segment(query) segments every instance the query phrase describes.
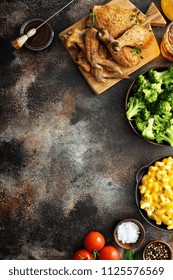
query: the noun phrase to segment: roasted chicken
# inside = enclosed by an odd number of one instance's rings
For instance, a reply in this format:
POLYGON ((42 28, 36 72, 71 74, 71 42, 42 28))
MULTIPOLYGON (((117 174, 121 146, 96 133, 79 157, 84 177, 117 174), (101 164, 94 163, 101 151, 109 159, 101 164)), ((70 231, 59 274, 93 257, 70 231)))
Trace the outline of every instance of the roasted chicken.
POLYGON ((91 27, 94 26, 99 29, 107 29, 110 34, 115 38, 119 37, 120 36, 126 31, 132 27, 132 26, 145 21, 145 17, 141 14, 136 11, 133 11, 116 6, 104 5, 102 6, 94 6, 91 13, 90 14, 87 19, 87 25, 91 27))
POLYGON ((74 28, 76 29, 71 30, 67 35, 65 39, 66 39, 66 47, 69 48, 73 48, 78 46, 80 49, 84 51, 85 47, 84 42, 84 40, 87 29, 79 30, 78 28, 74 28))
POLYGON ((104 58, 104 53, 102 49, 101 56, 99 54, 99 45, 101 44, 98 37, 98 30, 95 28, 89 28, 86 33, 85 38, 85 53, 87 61, 89 62, 92 67, 92 73, 94 74, 98 81, 100 81, 104 82, 104 78, 128 78, 126 77, 128 76, 123 74, 121 69, 117 64, 116 62, 112 60, 105 57, 104 58))
POLYGON ((141 26, 134 26, 125 32, 122 36, 115 40, 112 35, 109 34, 108 30, 104 30, 104 29, 99 30, 98 35, 101 41, 105 43, 116 62, 125 67, 132 67, 137 65, 140 61, 140 56, 135 52, 136 48, 143 48, 148 46, 149 45, 152 38, 152 34, 151 30, 148 29, 141 26))
POLYGON ((72 49, 76 49, 76 54, 75 61, 78 66, 84 71, 89 73, 90 71, 94 75, 99 82, 105 82, 105 78, 127 78, 128 76, 123 74, 122 70, 117 64, 110 56, 110 54, 108 58, 108 53, 107 49, 102 42, 98 39, 98 30, 95 28, 90 28, 82 30, 76 29, 69 32, 66 38, 66 47, 72 49))
POLYGON ((122 36, 115 40, 113 44, 113 48, 115 51, 119 51, 122 47, 126 46, 139 48, 143 48, 147 47, 150 42, 152 38, 152 34, 151 30, 141 26, 133 26, 133 27, 126 31, 122 36))
POLYGON ((91 70, 91 66, 87 60, 83 52, 84 51, 79 51, 81 52, 77 53, 75 61, 78 66, 83 70, 84 70, 84 71, 89 73, 91 70))
POLYGON ((101 65, 108 69, 109 71, 113 71, 117 73, 122 74, 122 72, 120 68, 115 62, 99 56, 99 46, 100 42, 97 35, 98 31, 98 30, 94 28, 91 28, 87 30, 85 38, 85 51, 86 57, 89 63, 95 68, 100 68, 101 65))
POLYGON ((118 51, 118 52, 114 50, 114 43, 115 41, 113 37, 109 34, 107 30, 102 30, 104 29, 100 30, 99 29, 98 35, 101 41, 105 43, 115 61, 119 64, 127 68, 132 67, 138 65, 140 61, 140 57, 135 53, 131 47, 122 47, 120 51, 118 51))
POLYGON ((111 78, 119 79, 128 77, 129 76, 123 73, 126 72, 124 68, 130 68, 139 64, 141 60, 142 56, 141 52, 143 48, 146 48, 150 44, 153 37, 151 29, 146 27, 146 16, 141 13, 138 9, 130 10, 116 6, 106 5, 101 6, 94 6, 90 14, 86 20, 86 26, 84 21, 83 29, 74 28, 67 32, 64 38, 66 46, 73 54, 73 58, 80 69, 87 73, 91 73, 99 82, 105 82, 106 79, 111 78), (142 25, 145 21, 145 27, 142 25))

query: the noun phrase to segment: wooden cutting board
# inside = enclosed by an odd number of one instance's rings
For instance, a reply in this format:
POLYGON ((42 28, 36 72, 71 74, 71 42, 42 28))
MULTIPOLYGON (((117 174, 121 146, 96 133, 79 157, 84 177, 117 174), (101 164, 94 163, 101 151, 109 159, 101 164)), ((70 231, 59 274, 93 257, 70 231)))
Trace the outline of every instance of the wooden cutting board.
MULTIPOLYGON (((152 33, 152 39, 149 47, 145 49, 142 50, 142 56, 143 58, 137 66, 129 68, 125 68, 121 66, 120 66, 122 70, 125 74, 129 75, 154 59, 160 54, 160 50, 157 41, 153 32, 152 33)), ((79 69, 88 83, 92 89, 96 94, 99 94, 103 92, 120 81, 120 79, 107 79, 107 82, 105 83, 98 82, 95 78, 91 73, 88 73, 79 68, 79 69)), ((154 3, 151 3, 151 4, 146 14, 146 21, 144 24, 147 28, 148 24, 150 29, 152 24, 152 26, 165 26, 166 22, 157 8, 154 3)), ((86 17, 77 22, 59 34, 59 36, 63 44, 67 50, 73 60, 75 61, 75 56, 73 51, 66 48, 66 46, 64 40, 64 35, 71 30, 76 28, 80 29, 84 29, 87 15, 86 16, 86 17)), ((129 1, 127 0, 113 0, 109 2, 105 5, 114 5, 131 10, 139 11, 142 15, 143 14, 140 10, 129 1)))

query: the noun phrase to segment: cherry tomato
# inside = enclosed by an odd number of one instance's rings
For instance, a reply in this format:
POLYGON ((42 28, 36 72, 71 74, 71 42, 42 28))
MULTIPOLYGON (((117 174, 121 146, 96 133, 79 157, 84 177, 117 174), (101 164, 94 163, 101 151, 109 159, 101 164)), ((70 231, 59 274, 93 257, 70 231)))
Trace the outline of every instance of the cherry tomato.
POLYGON ((73 259, 74 260, 94 260, 94 258, 92 254, 92 253, 85 249, 81 249, 79 250, 74 254, 73 259))
POLYGON ((89 233, 85 236, 84 241, 84 245, 87 250, 91 252, 93 252, 95 250, 99 251, 103 248, 105 244, 105 240, 104 236, 100 233, 98 232, 94 232, 94 231, 89 233))
POLYGON ((119 250, 115 247, 111 245, 106 245, 99 253, 99 260, 120 260, 120 254, 119 250))

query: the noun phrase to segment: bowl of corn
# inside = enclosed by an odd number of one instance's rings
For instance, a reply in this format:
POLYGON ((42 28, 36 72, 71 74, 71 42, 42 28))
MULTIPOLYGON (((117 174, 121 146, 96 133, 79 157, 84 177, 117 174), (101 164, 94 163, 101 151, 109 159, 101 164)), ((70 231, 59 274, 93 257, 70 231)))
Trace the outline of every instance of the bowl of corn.
POLYGON ((158 229, 169 232, 173 232, 173 155, 169 155, 164 157, 156 159, 151 162, 145 166, 141 167, 138 171, 136 175, 136 182, 135 197, 137 206, 141 215, 149 224, 158 229))

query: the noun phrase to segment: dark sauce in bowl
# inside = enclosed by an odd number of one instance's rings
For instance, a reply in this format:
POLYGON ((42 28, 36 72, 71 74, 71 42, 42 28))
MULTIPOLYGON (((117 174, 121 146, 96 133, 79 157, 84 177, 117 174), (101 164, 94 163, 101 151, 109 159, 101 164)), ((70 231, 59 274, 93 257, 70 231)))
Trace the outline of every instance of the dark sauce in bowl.
MULTIPOLYGON (((36 50, 36 51, 45 49, 46 48, 50 45, 54 37, 54 32, 50 24, 48 23, 46 23, 38 29, 36 33, 36 34, 29 38, 28 39, 25 44, 26 47, 32 50, 36 50)), ((25 34, 30 30, 39 26, 39 25, 44 21, 40 19, 33 19, 23 24, 21 28, 20 35, 25 34)))

